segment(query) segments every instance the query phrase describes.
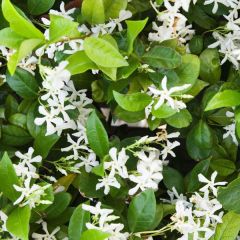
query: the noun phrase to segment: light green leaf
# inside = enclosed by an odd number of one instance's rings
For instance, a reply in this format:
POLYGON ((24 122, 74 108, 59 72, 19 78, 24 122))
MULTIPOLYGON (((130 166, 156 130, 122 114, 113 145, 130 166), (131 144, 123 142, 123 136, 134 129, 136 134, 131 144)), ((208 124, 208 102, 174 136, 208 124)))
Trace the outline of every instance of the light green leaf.
POLYGON ((29 12, 33 15, 38 15, 42 14, 46 12, 50 9, 51 9, 55 2, 55 0, 28 0, 27 4, 29 12))
POLYGON ((90 115, 87 121, 87 137, 91 148, 98 156, 102 158, 107 154, 108 154, 109 146, 108 136, 106 131, 102 123, 98 117, 95 111, 93 111, 90 115))
POLYGON ((13 186, 14 185, 19 185, 19 181, 14 168, 10 159, 7 153, 8 152, 5 152, 0 162, 0 182, 3 184, 0 184, 0 192, 2 192, 4 196, 8 198, 12 201, 14 201, 18 198, 19 194, 15 189, 13 186))
POLYGON ((84 232, 83 233, 81 239, 82 240, 104 240, 111 236, 109 233, 98 231, 100 230, 91 229, 89 230, 88 230, 84 232))
POLYGON ((156 210, 156 201, 154 191, 149 189, 145 191, 134 197, 129 206, 128 213, 128 222, 129 228, 131 232, 136 232, 149 230, 151 227, 155 218, 156 210))
POLYGON ((196 82, 199 76, 200 70, 200 62, 199 58, 195 55, 189 54, 185 54, 187 55, 182 56, 182 63, 178 68, 174 69, 178 76, 180 81, 176 84, 184 85, 185 84, 190 84, 193 86, 196 82))
POLYGON ((93 61, 89 59, 87 55, 86 55, 84 51, 80 51, 75 53, 66 59, 67 62, 68 60, 68 64, 66 68, 72 75, 73 75, 85 72, 90 69, 97 69, 97 67, 93 62, 93 61))
POLYGON ((50 15, 50 20, 51 22, 49 31, 50 43, 58 41, 63 38, 61 37, 75 38, 80 36, 80 32, 78 30, 78 23, 72 21, 72 20, 64 18, 64 17, 56 15, 50 15))
POLYGON ((3 0, 2 3, 2 8, 3 14, 6 20, 10 23, 10 27, 13 31, 22 36, 26 38, 33 38, 40 39, 44 40, 45 39, 43 34, 28 20, 26 19, 18 13, 18 12, 14 7, 10 1, 11 0, 3 0))
POLYGON ((165 119, 168 124, 173 127, 178 128, 183 128, 188 127, 191 123, 192 121, 192 117, 190 113, 187 109, 182 109, 182 110, 176 113, 170 117, 165 119))
POLYGON ((111 19, 115 19, 119 17, 119 15, 120 11, 126 9, 128 2, 127 0, 113 0, 115 1, 109 0, 105 0, 103 1, 104 5, 105 15, 105 20, 111 19))
POLYGON ((225 90, 221 92, 219 92, 212 97, 208 103, 205 109, 205 111, 213 110, 218 108, 225 107, 234 107, 240 105, 240 92, 233 90, 225 90))
POLYGON ((240 214, 237 214, 233 212, 229 212, 225 214, 222 219, 223 222, 217 225, 215 232, 214 237, 211 238, 211 240, 235 240, 240 230, 240 214))
POLYGON ((105 17, 104 4, 104 0, 84 0, 82 4, 81 12, 84 19, 90 24, 100 24, 105 22, 105 17))
POLYGON ((180 66, 181 62, 182 62, 181 57, 182 56, 173 49, 168 47, 158 46, 156 46, 151 49, 151 50, 144 54, 143 59, 144 62, 149 65, 153 67, 160 68, 172 69, 177 67, 180 66))
POLYGON ((163 104, 162 106, 157 109, 154 109, 154 105, 153 104, 152 112, 151 112, 153 116, 155 116, 157 118, 168 118, 172 116, 177 113, 177 110, 172 108, 166 104, 163 104))
POLYGON ((37 82, 33 75, 24 69, 18 68, 13 76, 7 74, 7 82, 10 87, 20 96, 25 99, 35 99, 38 97, 38 93, 39 87, 37 82))
POLYGON ((129 21, 131 20, 126 21, 128 29, 127 28, 127 32, 128 50, 128 54, 132 53, 133 51, 133 45, 135 40, 139 34, 144 28, 148 20, 148 18, 144 19, 146 20, 133 21, 129 21))
POLYGON ((127 66, 128 64, 127 62, 115 47, 107 41, 103 39, 94 37, 89 37, 85 39, 84 44, 84 48, 87 55, 90 59, 98 65, 111 68, 114 67, 118 67, 127 66))
POLYGON ((22 42, 18 50, 12 55, 11 56, 8 61, 8 69, 11 74, 12 75, 13 75, 16 69, 18 62, 27 56, 38 46, 43 42, 41 39, 27 39, 22 42))
POLYGON ((69 240, 77 240, 81 239, 82 233, 87 230, 86 223, 89 222, 90 222, 90 214, 89 212, 82 209, 82 204, 80 204, 74 211, 71 217, 68 229, 69 240))
POLYGON ((138 112, 145 109, 145 107, 149 105, 151 103, 152 99, 150 96, 145 93, 137 92, 139 93, 126 94, 128 95, 121 94, 115 91, 113 91, 113 94, 116 101, 120 107, 127 111, 134 112, 138 112))
POLYGON ((7 225, 7 230, 16 237, 21 239, 22 240, 27 240, 30 238, 28 237, 29 231, 29 224, 31 212, 31 211, 28 205, 24 207, 18 207, 12 211, 7 220, 6 227, 7 225))
POLYGON ((9 28, 5 28, 0 31, 0 45, 13 49, 18 49, 21 44, 22 41, 26 39, 25 38, 19 35, 9 28))

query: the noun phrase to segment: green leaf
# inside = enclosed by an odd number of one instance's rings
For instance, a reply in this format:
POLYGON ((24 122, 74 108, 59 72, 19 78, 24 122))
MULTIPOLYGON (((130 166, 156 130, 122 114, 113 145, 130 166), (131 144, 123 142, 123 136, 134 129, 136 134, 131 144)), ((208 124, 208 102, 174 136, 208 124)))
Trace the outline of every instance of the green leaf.
POLYGON ((187 109, 184 109, 179 112, 178 112, 170 117, 165 119, 168 124, 173 127, 178 128, 183 128, 187 127, 191 124, 192 120, 192 117, 190 113, 187 109))
POLYGON ((240 230, 240 215, 233 212, 229 212, 225 214, 222 219, 223 222, 217 225, 215 232, 214 237, 211 238, 211 240, 235 240, 240 230))
MULTIPOLYGON (((174 69, 178 76, 180 81, 177 82, 177 84, 182 85, 186 84, 190 84, 193 86, 196 82, 199 76, 200 70, 200 61, 198 57, 194 55, 190 54, 185 54, 187 55, 182 56, 182 63, 178 68, 174 69)), ((188 91, 187 89, 186 91, 188 91)))
POLYGON ((240 214, 240 178, 238 178, 234 180, 225 187, 223 187, 219 188, 218 192, 218 196, 217 198, 221 204, 222 204, 224 209, 228 211, 233 211, 240 214))
POLYGON ((200 71, 200 75, 201 79, 211 84, 215 84, 216 83, 220 80, 221 76, 221 66, 219 53, 217 49, 206 49, 201 53, 200 57, 201 67, 200 71))
POLYGON ((128 54, 132 53, 133 51, 133 45, 135 40, 139 34, 144 28, 148 20, 148 18, 144 19, 146 20, 133 21, 129 21, 131 20, 126 21, 127 27, 128 27, 127 32, 128 50, 128 54))
POLYGON ((24 207, 18 207, 12 211, 7 220, 6 227, 7 225, 7 230, 16 237, 21 239, 22 240, 27 240, 30 238, 28 237, 29 231, 29 224, 31 212, 31 211, 28 205, 24 207))
POLYGON ((27 4, 29 12, 33 15, 38 15, 42 14, 46 12, 50 9, 51 9, 55 2, 55 0, 28 0, 27 4))
POLYGON ((151 50, 144 54, 143 59, 144 62, 149 65, 153 67, 160 68, 172 69, 177 67, 180 66, 182 60, 181 59, 181 55, 174 50, 174 49, 167 47, 160 46, 156 46, 151 49, 151 50))
POLYGON ((203 36, 199 35, 195 35, 190 41, 189 44, 189 48, 191 52, 191 53, 199 55, 197 54, 200 54, 202 52, 204 45, 204 40, 203 36))
POLYGON ((115 1, 109 0, 105 0, 103 1, 104 5, 105 15, 105 20, 111 19, 115 19, 119 17, 119 15, 120 11, 126 9, 128 2, 127 0, 113 0, 115 1))
POLYGON ((211 161, 211 165, 210 165, 213 170, 219 172, 217 173, 221 176, 227 176, 231 174, 236 170, 236 166, 235 166, 234 162, 231 161, 226 159, 215 159, 211 161))
POLYGON ((22 36, 26 38, 33 38, 40 39, 44 40, 45 39, 43 34, 28 20, 21 16, 11 3, 10 0, 3 0, 2 3, 2 8, 3 14, 6 20, 10 23, 10 27, 13 31, 22 36))
POLYGON ((17 94, 23 98, 28 99, 35 99, 38 97, 38 93, 39 87, 37 82, 33 75, 24 69, 18 68, 13 76, 12 76, 8 74, 6 79, 8 84, 17 94))
POLYGON ((3 184, 0 184, 0 192, 2 192, 4 196, 8 198, 12 201, 14 201, 18 198, 19 194, 15 189, 13 186, 14 185, 19 185, 19 181, 14 168, 10 159, 7 153, 8 152, 5 152, 0 162, 0 182, 3 184))
POLYGON ((34 145, 35 153, 42 156, 44 158, 46 158, 48 155, 53 146, 54 146, 59 139, 60 137, 56 134, 54 134, 46 136, 45 137, 46 131, 44 128, 42 128, 38 135, 35 138, 34 145))
POLYGON ((201 187, 201 184, 198 179, 198 174, 202 173, 205 177, 207 173, 209 168, 210 162, 210 160, 206 159, 208 160, 203 160, 196 165, 192 170, 186 177, 186 181, 188 182, 187 187, 187 191, 189 192, 193 192, 197 190, 201 187))
POLYGON ((117 106, 114 111, 114 114, 117 118, 129 123, 135 123, 140 121, 144 119, 145 117, 145 113, 144 111, 134 112, 130 112, 123 109, 119 106, 117 106))
POLYGON ((93 37, 89 37, 85 39, 84 44, 84 48, 87 55, 90 59, 98 65, 100 66, 112 68, 113 67, 117 67, 128 66, 127 62, 119 52, 112 44, 105 40, 100 38, 93 37))
POLYGON ((116 101, 120 107, 127 111, 133 112, 137 112, 145 109, 145 107, 149 105, 151 103, 152 99, 150 96, 145 93, 137 92, 139 93, 126 94, 128 95, 121 94, 115 91, 113 91, 113 94, 116 101))
POLYGON ((213 110, 218 108, 225 107, 234 107, 240 105, 240 92, 233 90, 225 90, 221 92, 219 92, 212 97, 208 103, 205 109, 205 111, 213 110))
POLYGON ((11 115, 9 119, 9 123, 11 123, 12 124, 20 127, 26 129, 26 126, 27 118, 25 114, 17 113, 12 115, 11 115))
POLYGON ((177 110, 172 108, 166 104, 163 104, 161 107, 155 110, 154 107, 154 106, 153 104, 152 112, 151 112, 153 116, 157 117, 155 118, 160 118, 160 119, 164 118, 168 118, 172 116, 177 113, 177 110))
POLYGON ((74 211, 71 217, 68 229, 69 240, 77 240, 81 239, 82 233, 87 230, 86 223, 89 222, 90 222, 90 214, 89 212, 82 209, 82 204, 80 204, 74 211))
POLYGON ((10 57, 8 61, 8 69, 11 74, 12 75, 13 75, 16 69, 17 65, 20 61, 21 60, 26 57, 38 46, 43 42, 41 39, 27 39, 22 42, 18 50, 12 55, 10 57))
POLYGON ((163 170, 163 181, 165 185, 168 189, 172 191, 173 186, 177 191, 179 193, 183 193, 184 191, 184 180, 182 175, 176 169, 166 166, 163 170))
POLYGON ((88 198, 100 198, 104 196, 103 190, 96 190, 96 185, 99 181, 100 178, 94 174, 85 172, 84 169, 81 169, 81 172, 74 181, 73 184, 73 186, 79 190, 82 195, 88 198))
POLYGON ((103 158, 107 153, 108 155, 109 145, 108 136, 106 131, 102 123, 98 117, 95 111, 93 111, 89 116, 87 122, 87 128, 86 126, 87 132, 87 136, 89 144, 92 150, 101 158, 103 158))
POLYGON ((52 219, 57 217, 66 210, 66 209, 70 203, 72 196, 71 198, 71 194, 64 192, 60 192, 56 194, 55 193, 54 200, 53 204, 48 207, 45 212, 47 219, 52 219))
POLYGON ((192 127, 191 131, 189 132, 187 136, 186 143, 188 153, 193 159, 198 160, 206 159, 210 154, 212 150, 213 142, 213 138, 212 131, 204 120, 200 120, 196 125, 192 127))
POLYGON ((24 38, 13 31, 12 32, 11 28, 5 28, 0 31, 0 45, 13 49, 18 49, 21 44, 22 41, 26 39, 24 38))
POLYGON ((93 61, 89 59, 87 55, 86 55, 84 51, 80 51, 75 53, 66 59, 67 62, 68 60, 68 64, 66 68, 69 72, 70 70, 71 75, 73 75, 85 72, 90 69, 97 69, 97 67, 93 62, 93 61))
POLYGON ((8 124, 10 125, 2 125, 2 137, 0 140, 1 144, 12 146, 23 146, 26 144, 27 144, 32 141, 32 138, 27 131, 22 128, 18 127, 19 126, 12 125, 8 124))
POLYGON ((104 0, 84 0, 82 4, 81 12, 83 17, 88 23, 92 25, 95 24, 100 24, 105 22, 105 17, 104 4, 104 0))
POLYGON ((129 206, 128 213, 128 223, 130 231, 133 232, 146 231, 150 229, 152 225, 155 218, 156 210, 156 202, 155 195, 153 190, 147 190, 134 197, 129 206))
POLYGON ((49 32, 50 42, 54 42, 58 41, 63 38, 61 37, 66 37, 71 38, 80 36, 80 32, 78 30, 78 23, 72 21, 72 20, 65 18, 61 16, 55 15, 50 15, 50 20, 51 22, 49 32))
POLYGON ((83 233, 81 239, 82 240, 104 240, 111 236, 111 234, 97 230, 93 229, 89 229, 91 230, 88 230, 84 232, 83 233))

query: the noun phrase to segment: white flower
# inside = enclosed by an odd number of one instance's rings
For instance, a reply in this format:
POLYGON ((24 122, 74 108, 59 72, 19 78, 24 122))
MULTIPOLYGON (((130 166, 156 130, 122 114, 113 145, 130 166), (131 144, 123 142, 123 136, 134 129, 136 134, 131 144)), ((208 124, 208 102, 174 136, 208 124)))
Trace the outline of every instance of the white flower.
POLYGON ((167 157, 169 153, 172 157, 176 157, 176 154, 171 150, 178 146, 180 146, 180 143, 178 141, 174 141, 172 144, 171 142, 167 140, 163 150, 162 149, 161 154, 164 161, 167 157))
POLYGON ((186 84, 181 86, 172 87, 171 89, 167 89, 167 77, 165 76, 162 80, 161 87, 162 85, 162 90, 157 89, 155 86, 153 86, 149 87, 149 91, 148 94, 154 98, 158 99, 158 100, 154 107, 155 110, 159 109, 165 102, 173 109, 176 109, 178 112, 181 108, 182 109, 186 108, 186 104, 179 100, 174 99, 176 98, 174 97, 177 96, 184 98, 188 98, 191 96, 189 95, 185 95, 177 94, 175 93, 180 92, 187 89, 191 86, 190 84, 186 84))
POLYGON ((128 154, 127 156, 126 153, 125 148, 122 148, 120 152, 117 155, 117 148, 114 147, 109 150, 109 156, 111 157, 112 161, 108 162, 104 162, 104 168, 107 169, 111 169, 111 171, 114 170, 117 174, 123 178, 128 178, 128 172, 126 167, 126 163, 129 158, 128 154))
POLYGON ((63 2, 61 2, 60 7, 60 12, 59 12, 55 10, 50 10, 50 14, 55 15, 61 16, 70 20, 74 20, 70 15, 74 13, 75 9, 76 8, 73 8, 69 10, 66 11, 65 8, 65 3, 63 2))
POLYGON ((42 204, 51 204, 52 202, 48 200, 42 200, 41 197, 45 195, 45 190, 51 186, 50 184, 49 184, 42 186, 35 184, 32 185, 32 187, 30 183, 31 179, 29 178, 27 178, 24 182, 24 186, 22 187, 15 185, 13 185, 13 186, 17 192, 21 192, 21 194, 19 198, 14 202, 14 206, 15 205, 21 204, 19 205, 22 206, 29 205, 30 208, 35 208, 37 205, 42 204))
POLYGON ((99 163, 96 159, 96 154, 92 152, 91 152, 86 156, 81 156, 78 158, 82 161, 74 166, 78 168, 79 168, 83 166, 85 166, 85 171, 87 172, 91 172, 92 168, 98 166, 99 164, 99 163))
POLYGON ((226 185, 227 182, 215 182, 215 180, 217 176, 217 172, 215 172, 217 171, 213 172, 211 176, 211 180, 209 180, 204 176, 201 174, 198 175, 198 177, 199 181, 206 184, 205 186, 200 189, 201 192, 205 192, 206 191, 211 190, 211 191, 215 197, 216 195, 217 197, 217 190, 216 186, 222 186, 226 185))
POLYGON ((42 157, 41 156, 37 156, 33 157, 34 149, 31 147, 30 146, 27 153, 23 154, 21 152, 17 151, 15 154, 20 160, 21 161, 17 164, 13 164, 14 167, 16 172, 17 176, 21 177, 23 181, 26 178, 38 178, 39 176, 36 172, 37 169, 36 168, 33 164, 34 163, 39 163, 42 161, 42 157))
POLYGON ((1 222, 0 228, 0 232, 2 230, 3 231, 7 231, 6 223, 8 218, 8 217, 4 212, 0 210, 0 224, 1 222))
POLYGON ((42 222, 42 229, 44 232, 43 234, 35 233, 32 234, 32 238, 38 240, 57 240, 56 236, 55 235, 60 231, 60 227, 56 227, 50 234, 47 227, 47 223, 46 222, 42 222))
POLYGON ((129 179, 133 182, 137 184, 136 186, 129 190, 129 195, 133 195, 140 189, 141 191, 145 191, 147 189, 152 189, 157 190, 159 182, 163 179, 162 171, 163 169, 163 162, 159 159, 160 153, 159 151, 155 149, 156 150, 148 151, 148 155, 143 151, 136 153, 136 155, 139 159, 138 163, 137 164, 137 174, 135 175, 133 174, 129 176, 129 179))
POLYGON ((227 117, 232 118, 233 118, 232 121, 233 123, 224 127, 224 130, 226 130, 226 133, 223 134, 223 139, 228 138, 226 137, 231 136, 232 139, 235 144, 238 145, 238 141, 236 135, 236 122, 234 118, 234 113, 229 111, 227 111, 226 114, 227 117))
POLYGON ((57 132, 58 129, 57 128, 58 126, 62 126, 64 122, 62 118, 58 117, 56 117, 57 113, 57 112, 55 109, 51 108, 50 112, 45 109, 45 107, 41 106, 39 106, 39 113, 43 115, 43 117, 41 118, 36 118, 34 121, 36 125, 42 125, 45 121, 47 126, 46 136, 49 135, 53 134, 53 133, 57 132))
POLYGON ((215 13, 217 12, 218 8, 218 4, 220 3, 228 7, 230 7, 234 8, 236 5, 237 3, 238 5, 238 0, 205 0, 204 3, 205 5, 210 4, 212 4, 213 2, 214 6, 212 12, 215 13))
POLYGON ((72 50, 64 50, 64 53, 67 54, 73 54, 77 52, 78 51, 82 51, 83 49, 83 42, 85 42, 81 39, 76 39, 78 40, 72 40, 68 42, 68 44, 71 49, 72 50))
POLYGON ((29 72, 33 75, 35 75, 35 72, 38 60, 36 57, 32 56, 25 58, 21 60, 21 62, 17 65, 21 68, 29 72))
POLYGON ((68 159, 72 159, 76 160, 79 159, 80 155, 79 156, 79 151, 83 150, 87 151, 89 150, 88 147, 83 144, 82 143, 82 138, 78 138, 77 141, 74 141, 71 137, 69 133, 67 136, 67 140, 71 145, 65 148, 60 149, 62 150, 60 151, 65 152, 73 151, 73 155, 70 155, 65 158, 68 159))
POLYGON ((107 195, 110 191, 110 187, 114 187, 119 189, 121 186, 120 184, 114 176, 114 174, 116 173, 112 172, 108 175, 107 175, 104 177, 100 179, 99 178, 99 183, 97 183, 96 188, 96 190, 99 190, 100 188, 104 188, 104 194, 107 195))

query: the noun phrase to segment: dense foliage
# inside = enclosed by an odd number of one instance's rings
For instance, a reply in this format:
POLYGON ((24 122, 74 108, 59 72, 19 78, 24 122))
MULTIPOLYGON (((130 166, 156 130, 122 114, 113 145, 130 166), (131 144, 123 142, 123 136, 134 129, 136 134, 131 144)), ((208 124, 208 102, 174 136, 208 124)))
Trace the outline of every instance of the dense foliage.
POLYGON ((1 0, 0 23, 0 187, 0 239, 79 240, 150 240, 155 239, 208 240, 237 240, 240 229, 240 192, 239 163, 237 155, 240 135, 240 35, 239 0, 77 0, 60 2, 53 0, 1 0))

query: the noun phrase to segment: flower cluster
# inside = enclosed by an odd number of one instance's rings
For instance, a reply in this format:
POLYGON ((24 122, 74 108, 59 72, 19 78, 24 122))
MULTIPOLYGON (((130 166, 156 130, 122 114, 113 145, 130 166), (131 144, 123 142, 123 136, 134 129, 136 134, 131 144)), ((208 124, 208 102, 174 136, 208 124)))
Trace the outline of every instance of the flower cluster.
POLYGON ((136 194, 139 190, 144 191, 147 189, 152 189, 157 190, 159 184, 163 178, 162 172, 165 164, 166 166, 168 162, 166 159, 170 154, 173 158, 176 156, 173 149, 181 144, 177 141, 172 142, 168 139, 179 137, 180 133, 178 132, 168 134, 166 130, 166 125, 159 127, 160 132, 158 132, 156 137, 151 137, 145 136, 126 148, 122 148, 118 154, 117 148, 111 148, 109 152, 109 160, 104 161, 104 166, 105 176, 99 180, 100 182, 96 185, 96 189, 104 188, 104 193, 107 195, 110 191, 110 187, 114 187, 119 189, 122 186, 118 180, 118 176, 124 179, 129 179, 133 183, 137 185, 129 190, 129 194, 132 195, 136 194), (130 157, 126 154, 127 150, 130 154, 131 152, 137 160, 136 170, 129 174, 126 165, 127 162, 130 157), (152 144, 158 144, 162 149, 160 150, 154 147, 149 146, 152 144))
POLYGON ((33 157, 34 149, 30 146, 27 153, 23 154, 18 151, 14 154, 19 158, 19 160, 18 164, 13 165, 15 169, 16 173, 20 180, 20 186, 18 185, 13 185, 13 186, 17 192, 21 193, 14 203, 14 205, 26 206, 27 204, 30 208, 34 208, 37 206, 41 204, 49 204, 53 203, 51 201, 42 199, 45 195, 46 195, 45 190, 52 186, 51 185, 51 184, 40 183, 40 184, 33 183, 35 180, 39 178, 39 174, 38 176, 36 165, 35 167, 34 164, 40 164, 42 160, 42 156, 37 156, 33 157))
POLYGON ((94 229, 99 230, 103 232, 111 234, 109 235, 111 236, 106 239, 108 240, 127 240, 130 235, 129 233, 125 232, 123 232, 124 226, 123 224, 113 222, 118 219, 119 219, 119 217, 114 215, 112 215, 113 211, 112 209, 108 209, 102 208, 102 203, 98 202, 95 207, 84 204, 83 203, 82 207, 84 210, 89 212, 93 215, 92 220, 94 221, 86 223, 87 230, 88 229, 94 229))
MULTIPOLYGON (((164 7, 167 9, 161 12, 157 9, 158 5, 153 3, 152 4, 154 8, 158 15, 157 16, 157 21, 160 22, 160 26, 155 22, 153 22, 153 27, 152 27, 154 31, 149 34, 149 41, 153 41, 160 42, 171 39, 177 38, 181 43, 185 43, 189 40, 191 39, 195 32, 194 31, 191 24, 187 25, 187 19, 181 12, 180 14, 180 9, 182 8, 186 11, 188 11, 191 0, 173 1, 173 2, 168 0, 164 0, 164 7)), ((193 1, 196 2, 196 0, 193 1)))
POLYGON ((217 224, 222 222, 222 218, 223 214, 222 206, 217 199, 217 186, 222 186, 226 184, 226 182, 215 182, 215 181, 218 172, 214 172, 211 177, 211 180, 209 180, 201 174, 198 175, 199 181, 205 184, 199 191, 194 193, 189 199, 181 194, 179 196, 175 189, 173 189, 173 192, 168 191, 171 198, 171 202, 175 204, 176 208, 176 212, 171 218, 173 223, 172 230, 176 230, 182 234, 181 240, 189 239, 190 235, 194 240, 203 239, 210 239, 214 235, 217 224))
MULTIPOLYGON (((238 12, 240 8, 240 4, 239 1, 233 1, 235 0, 231 1, 218 1, 221 3, 226 5, 226 6, 230 7, 229 14, 224 16, 227 21, 226 26, 221 30, 213 32, 213 36, 216 40, 216 42, 210 45, 209 48, 214 48, 219 47, 219 51, 223 56, 223 60, 222 58, 221 64, 225 63, 227 60, 233 63, 234 67, 239 70, 240 50, 239 52, 240 43, 239 45, 240 39, 240 28, 239 17, 238 12)), ((216 0, 215 5, 215 12, 217 9, 218 3, 216 0)))

